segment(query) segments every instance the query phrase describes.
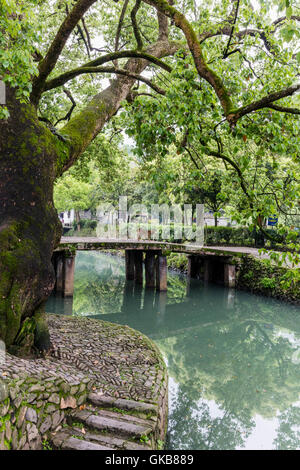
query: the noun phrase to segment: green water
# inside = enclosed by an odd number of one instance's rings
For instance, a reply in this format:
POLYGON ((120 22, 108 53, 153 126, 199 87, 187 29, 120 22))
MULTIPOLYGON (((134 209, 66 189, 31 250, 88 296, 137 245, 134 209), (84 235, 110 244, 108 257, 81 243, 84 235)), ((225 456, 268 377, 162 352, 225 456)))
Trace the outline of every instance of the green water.
POLYGON ((169 370, 169 416, 168 449, 300 449, 300 308, 281 302, 213 285, 205 286, 199 281, 194 281, 188 286, 186 277, 173 273, 168 274, 168 293, 158 293, 135 286, 133 282, 125 282, 123 258, 100 253, 78 252, 76 259, 74 300, 51 297, 47 305, 47 312, 89 316, 128 325, 144 333, 154 340, 164 355, 169 370))

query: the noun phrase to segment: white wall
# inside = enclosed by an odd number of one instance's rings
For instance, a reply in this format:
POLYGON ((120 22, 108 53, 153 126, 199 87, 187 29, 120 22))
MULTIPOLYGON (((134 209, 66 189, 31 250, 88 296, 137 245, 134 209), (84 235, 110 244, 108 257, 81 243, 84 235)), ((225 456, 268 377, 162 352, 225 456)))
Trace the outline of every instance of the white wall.
POLYGON ((70 226, 72 225, 75 218, 75 213, 74 209, 69 210, 71 211, 67 211, 61 212, 59 213, 59 217, 61 221, 64 226, 70 226))

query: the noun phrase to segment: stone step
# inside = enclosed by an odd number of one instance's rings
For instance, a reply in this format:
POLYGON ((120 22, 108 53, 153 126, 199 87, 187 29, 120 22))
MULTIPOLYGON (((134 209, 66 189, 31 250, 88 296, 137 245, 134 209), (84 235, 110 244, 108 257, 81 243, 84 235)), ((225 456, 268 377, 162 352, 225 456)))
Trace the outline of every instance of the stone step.
POLYGON ((131 438, 139 439, 143 436, 148 436, 153 430, 153 425, 145 420, 141 423, 132 422, 121 417, 119 413, 113 413, 109 416, 102 414, 100 409, 99 415, 92 414, 90 412, 82 410, 73 412, 70 416, 72 421, 81 423, 89 428, 95 429, 101 431, 106 431, 112 434, 116 434, 120 436, 125 436, 131 438))
POLYGON ((83 440, 74 437, 70 437, 66 440, 62 444, 61 450, 89 450, 87 451, 95 450, 105 450, 110 451, 108 450, 113 450, 113 448, 94 443, 89 441, 83 440))
POLYGON ((152 416, 148 419, 147 420, 138 416, 130 414, 125 414, 125 411, 119 410, 121 411, 112 411, 108 409, 101 409, 93 407, 86 407, 88 408, 84 409, 92 414, 96 414, 97 416, 101 416, 109 418, 117 419, 119 420, 147 426, 151 426, 153 430, 154 430, 157 419, 156 417, 152 416))
POLYGON ((83 439, 79 435, 80 439, 72 435, 73 430, 70 430, 59 432, 54 436, 52 438, 52 443, 56 449, 67 450, 113 450, 113 448, 106 445, 95 443, 88 440, 83 439))
POLYGON ((65 428, 64 430, 59 432, 52 438, 52 442, 56 449, 69 450, 148 450, 151 448, 145 444, 129 441, 125 439, 121 439, 112 435, 89 432, 82 433, 81 429, 73 428, 65 428))
POLYGON ((88 400, 93 404, 100 407, 111 408, 116 408, 128 411, 138 412, 143 413, 157 415, 157 406, 152 404, 130 400, 123 399, 119 399, 95 393, 89 393, 88 400))
POLYGON ((144 444, 120 438, 110 434, 103 434, 95 432, 85 431, 83 434, 80 429, 74 428, 64 429, 65 438, 63 439, 68 439, 67 436, 80 439, 82 441, 86 441, 100 445, 105 447, 105 449, 111 448, 117 450, 149 450, 152 448, 146 444, 144 444))

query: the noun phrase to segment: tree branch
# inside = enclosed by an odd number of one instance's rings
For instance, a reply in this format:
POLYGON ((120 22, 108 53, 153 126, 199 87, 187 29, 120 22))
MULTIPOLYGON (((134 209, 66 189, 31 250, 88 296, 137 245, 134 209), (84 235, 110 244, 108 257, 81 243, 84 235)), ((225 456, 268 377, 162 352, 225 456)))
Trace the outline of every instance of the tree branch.
POLYGON ((194 158, 190 150, 186 145, 185 148, 185 149, 188 153, 190 157, 190 158, 194 164, 195 166, 198 170, 200 169, 198 164, 194 158))
POLYGON ((33 104, 37 105, 38 102, 42 93, 43 88, 47 78, 54 68, 59 57, 70 35, 78 23, 85 13, 97 0, 77 0, 76 4, 61 25, 43 60, 39 63, 39 75, 34 79, 31 96, 31 100, 33 104))
MULTIPOLYGON (((281 24, 288 18, 285 16, 283 17, 281 17, 273 21, 273 23, 271 23, 275 26, 275 30, 276 29, 281 26, 281 24)), ((296 21, 300 21, 300 16, 296 15, 292 15, 291 18, 291 19, 296 21)))
POLYGON ((152 82, 152 81, 141 75, 132 73, 127 71, 128 70, 116 69, 112 68, 112 70, 108 70, 103 73, 113 73, 133 78, 138 81, 140 81, 146 84, 155 91, 159 94, 164 95, 166 94, 166 91, 157 85, 152 82))
POLYGON ((226 116, 230 113, 232 106, 231 100, 229 94, 226 89, 221 78, 212 70, 208 66, 205 61, 197 36, 193 28, 184 15, 166 1, 168 0, 143 0, 147 3, 155 7, 159 11, 168 17, 171 18, 175 25, 182 30, 186 38, 188 45, 193 57, 196 68, 200 77, 204 78, 214 89, 224 110, 226 116))
MULTIPOLYGON (((168 19, 164 14, 159 11, 157 11, 157 17, 159 29, 158 34, 158 40, 167 40, 169 36, 169 23, 168 19)), ((169 2, 172 6, 173 3, 173 0, 169 0, 169 2)))
MULTIPOLYGON (((217 36, 222 35, 230 36, 232 29, 229 24, 232 24, 232 12, 229 16, 226 21, 222 23, 220 27, 215 31, 207 31, 202 33, 199 38, 200 44, 209 38, 217 36)), ((240 40, 247 36, 254 37, 258 35, 263 42, 265 46, 268 51, 273 53, 271 45, 265 31, 258 29, 253 28, 249 29, 247 29, 236 32, 233 36, 240 40)), ((287 18, 285 16, 274 21, 271 25, 275 26, 273 30, 269 31, 269 34, 273 34, 282 24, 287 18)), ((298 21, 300 21, 300 16, 292 15, 291 19, 298 21)))
POLYGON ((227 119, 231 126, 235 126, 237 120, 246 115, 252 112, 263 108, 270 107, 273 102, 285 97, 290 96, 300 89, 300 84, 296 84, 284 89, 277 92, 271 93, 259 100, 253 102, 239 109, 234 111, 229 115, 228 114, 227 119))
MULTIPOLYGON (((266 36, 265 32, 257 29, 248 29, 240 31, 239 31, 232 35, 236 38, 240 40, 244 38, 246 36, 256 37, 258 35, 262 41, 263 41, 266 48, 270 53, 272 49, 272 48, 269 41, 266 36)), ((205 32, 200 35, 200 43, 204 42, 206 39, 221 35, 230 36, 232 28, 227 24, 226 24, 222 26, 216 31, 212 32, 205 32)))
POLYGON ((225 155, 215 151, 211 149, 206 146, 202 146, 203 151, 209 156, 212 156, 223 160, 230 164, 235 170, 238 175, 240 182, 241 187, 244 193, 248 199, 251 207, 252 207, 253 204, 252 199, 248 192, 247 187, 247 185, 245 181, 241 170, 237 164, 230 158, 225 155))
MULTIPOLYGON (((207 39, 215 36, 224 35, 230 36, 232 33, 232 27, 229 26, 233 23, 234 14, 234 9, 229 16, 226 21, 224 21, 216 31, 207 31, 202 33, 199 38, 201 44, 207 39)), ((270 52, 272 52, 272 47, 268 39, 265 31, 258 29, 253 28, 249 29, 239 31, 234 34, 234 37, 241 39, 248 35, 248 36, 255 37, 257 34, 263 42, 266 48, 270 52)), ((273 35, 277 28, 281 26, 283 22, 288 18, 282 17, 273 22, 272 25, 275 28, 268 33, 273 35)), ((292 15, 291 19, 298 21, 300 21, 300 16, 292 15)))
POLYGON ((291 114, 295 114, 299 115, 300 113, 300 109, 294 108, 284 107, 276 105, 271 104, 267 106, 267 107, 275 110, 281 112, 289 113, 291 114))
POLYGON ((151 62, 161 67, 165 70, 169 72, 173 69, 161 60, 156 57, 151 55, 146 52, 130 51, 118 51, 113 53, 107 54, 99 58, 89 62, 77 68, 64 73, 53 79, 46 82, 43 92, 49 90, 65 84, 65 83, 79 75, 86 73, 86 69, 94 69, 99 66, 105 63, 121 58, 136 58, 145 59, 149 62, 151 62))
POLYGON ((89 50, 92 51, 94 50, 99 52, 103 52, 103 50, 98 48, 93 47, 93 44, 92 46, 90 35, 86 25, 84 17, 83 16, 81 20, 82 22, 82 23, 87 39, 89 50))
POLYGON ((63 154, 61 154, 57 164, 57 174, 60 175, 70 167, 78 158, 90 143, 101 131, 106 122, 118 111, 122 103, 131 91, 132 87, 142 72, 149 63, 146 57, 156 57, 158 61, 162 58, 167 56, 172 55, 178 51, 180 44, 174 42, 164 41, 158 41, 157 43, 150 46, 144 54, 134 55, 127 63, 124 69, 128 75, 120 75, 111 82, 110 86, 98 94, 94 96, 84 109, 74 116, 60 131, 65 140, 65 148, 63 154))
POLYGON ((137 44, 137 50, 142 50, 143 48, 143 43, 142 39, 138 26, 136 18, 137 13, 141 5, 141 0, 136 0, 136 2, 131 12, 131 18, 132 26, 137 44))
POLYGON ((238 12, 239 8, 240 0, 237 0, 236 3, 234 10, 234 14, 232 24, 231 30, 227 46, 223 55, 223 59, 225 59, 228 57, 228 53, 232 38, 235 26, 237 20, 238 12))
POLYGON ((87 52, 88 57, 90 58, 90 51, 88 43, 80 26, 79 24, 77 27, 78 32, 80 35, 85 45, 87 52))
POLYGON ((158 93, 162 95, 166 94, 165 90, 164 90, 155 84, 145 77, 141 75, 132 73, 127 70, 115 68, 116 67, 87 67, 81 69, 81 74, 94 73, 104 73, 121 75, 133 78, 138 81, 142 81, 158 93))
POLYGON ((118 51, 119 47, 119 43, 121 31, 124 19, 129 1, 130 0, 125 0, 122 9, 119 19, 116 35, 115 40, 115 52, 118 51))
POLYGON ((69 121, 71 117, 73 111, 76 106, 76 103, 70 91, 63 87, 63 91, 67 96, 70 100, 72 104, 71 108, 70 109, 64 117, 59 119, 54 125, 56 128, 56 125, 60 122, 64 120, 68 120, 69 121))

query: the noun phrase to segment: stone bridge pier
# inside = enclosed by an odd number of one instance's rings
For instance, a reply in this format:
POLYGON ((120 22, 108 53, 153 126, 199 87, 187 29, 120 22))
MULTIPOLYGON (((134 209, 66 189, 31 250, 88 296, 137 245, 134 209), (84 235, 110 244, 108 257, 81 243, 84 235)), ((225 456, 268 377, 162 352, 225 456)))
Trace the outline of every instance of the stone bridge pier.
POLYGON ((144 274, 144 265, 145 267, 145 286, 151 288, 155 288, 159 291, 167 291, 167 260, 166 256, 154 250, 149 250, 145 251, 145 258, 143 250, 127 249, 125 251, 125 260, 126 280, 133 280, 138 284, 143 284, 144 274))
POLYGON ((214 256, 192 255, 188 255, 188 278, 197 278, 202 280, 205 282, 214 282, 225 286, 233 289, 236 285, 236 264, 232 258, 233 257, 214 256))
MULTIPOLYGON (((134 280, 136 284, 143 285, 145 270, 145 285, 149 288, 155 288, 159 291, 167 291, 167 257, 156 250, 149 250, 145 251, 145 257, 143 250, 125 249, 125 260, 126 280, 134 280)), ((53 252, 52 262, 54 267, 56 280, 54 292, 65 297, 72 297, 74 290, 74 282, 75 260, 76 252, 72 252, 67 250, 61 250, 53 252)))
POLYGON ((75 265, 75 261, 76 251, 75 253, 65 250, 60 251, 55 251, 53 254, 52 261, 54 268, 56 281, 54 289, 55 292, 60 294, 65 297, 72 297, 74 290, 74 279, 75 265))

